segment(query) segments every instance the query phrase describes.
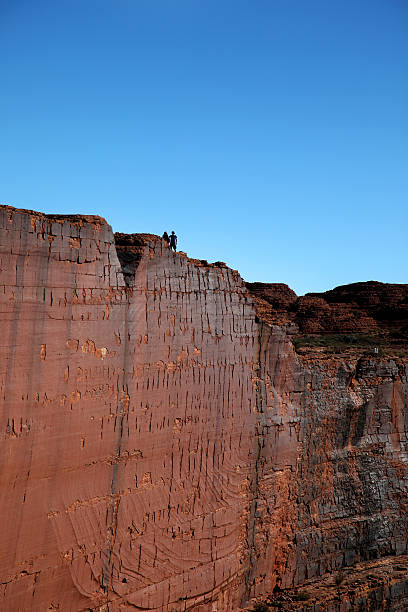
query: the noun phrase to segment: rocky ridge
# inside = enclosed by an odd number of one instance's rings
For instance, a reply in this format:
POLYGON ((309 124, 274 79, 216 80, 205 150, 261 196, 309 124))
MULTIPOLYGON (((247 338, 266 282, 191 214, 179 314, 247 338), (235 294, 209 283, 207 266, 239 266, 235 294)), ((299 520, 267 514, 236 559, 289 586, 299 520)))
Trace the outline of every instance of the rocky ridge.
POLYGON ((338 352, 338 349, 355 349, 359 352, 365 348, 372 353, 375 346, 392 355, 406 356, 408 341, 408 284, 387 284, 374 281, 370 281, 338 287, 323 293, 310 293, 300 297, 284 284, 245 283, 257 304, 258 317, 272 324, 283 325, 294 338, 296 347, 307 348, 325 347, 329 353, 338 352))

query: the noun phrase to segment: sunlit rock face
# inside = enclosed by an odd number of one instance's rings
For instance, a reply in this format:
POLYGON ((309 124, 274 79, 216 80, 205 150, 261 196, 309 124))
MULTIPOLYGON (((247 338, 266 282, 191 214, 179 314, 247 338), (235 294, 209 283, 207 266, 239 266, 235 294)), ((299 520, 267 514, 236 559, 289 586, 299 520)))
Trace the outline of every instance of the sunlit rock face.
MULTIPOLYGON (((393 360, 377 356, 296 354, 292 341, 293 320, 272 326, 238 274, 220 262, 210 265, 170 251, 158 237, 146 234, 116 235, 101 217, 52 216, 0 206, 0 309, 2 336, 0 357, 1 447, 0 609, 5 610, 140 610, 233 612, 253 597, 290 587, 358 563, 407 552, 407 441, 408 367, 403 355, 393 360)), ((279 291, 290 307, 297 296, 282 287, 279 291)))

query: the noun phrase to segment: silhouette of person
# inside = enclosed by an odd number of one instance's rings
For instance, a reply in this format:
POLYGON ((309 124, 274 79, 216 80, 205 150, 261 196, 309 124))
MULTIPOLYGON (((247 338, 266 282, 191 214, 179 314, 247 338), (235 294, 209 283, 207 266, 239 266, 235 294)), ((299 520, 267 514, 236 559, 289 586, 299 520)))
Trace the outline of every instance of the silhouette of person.
POLYGON ((170 238, 170 249, 172 249, 175 251, 176 251, 177 243, 177 237, 174 231, 172 231, 170 238))
POLYGON ((167 247, 169 247, 170 239, 168 234, 165 230, 162 237, 162 238, 165 242, 167 247))

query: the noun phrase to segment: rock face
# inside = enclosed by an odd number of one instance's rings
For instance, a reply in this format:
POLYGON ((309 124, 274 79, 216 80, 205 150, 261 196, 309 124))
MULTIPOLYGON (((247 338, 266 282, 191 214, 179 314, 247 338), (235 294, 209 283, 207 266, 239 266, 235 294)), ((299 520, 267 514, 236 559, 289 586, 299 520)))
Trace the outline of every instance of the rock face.
MULTIPOLYGON (((146 234, 115 236, 101 217, 54 216, 0 207, 0 286, 3 339, 0 356, 2 530, 0 534, 1 610, 31 610, 142 610, 224 612, 236 610, 250 599, 295 586, 357 564, 407 553, 408 501, 408 360, 336 354, 330 357, 298 356, 287 330, 293 322, 287 312, 299 299, 287 288, 269 296, 285 320, 280 327, 257 316, 260 297, 251 294, 238 274, 220 262, 212 265, 170 252, 159 238, 146 234)), ((399 591, 398 605, 404 606, 408 597, 399 591)), ((404 324, 404 304, 398 330, 404 324)))
POLYGON ((286 324, 290 322, 295 323, 301 333, 375 333, 383 335, 391 335, 395 338, 408 342, 408 284, 386 284, 374 281, 344 285, 323 293, 309 293, 304 296, 299 297, 286 285, 279 283, 245 283, 257 302, 258 310, 263 318, 271 323, 286 324))

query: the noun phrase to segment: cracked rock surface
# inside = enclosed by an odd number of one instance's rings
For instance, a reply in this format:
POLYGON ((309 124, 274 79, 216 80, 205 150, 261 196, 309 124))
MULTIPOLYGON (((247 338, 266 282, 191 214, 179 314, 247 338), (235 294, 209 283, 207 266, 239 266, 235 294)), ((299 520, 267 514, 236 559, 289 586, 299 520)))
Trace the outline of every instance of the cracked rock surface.
MULTIPOLYGON (((279 326, 259 317, 259 305, 236 271, 170 251, 158 237, 148 234, 116 235, 101 217, 45 215, 0 206, 0 310, 2 337, 0 348, 1 457, 0 610, 118 611, 135 610, 233 612, 255 598, 300 587, 349 568, 392 558, 406 561, 408 529, 408 445, 408 359, 350 354, 296 354, 288 321, 279 326)), ((396 602, 404 601, 404 587, 390 580, 382 585, 396 602)), ((283 284, 274 300, 283 309, 296 298, 283 284)))

